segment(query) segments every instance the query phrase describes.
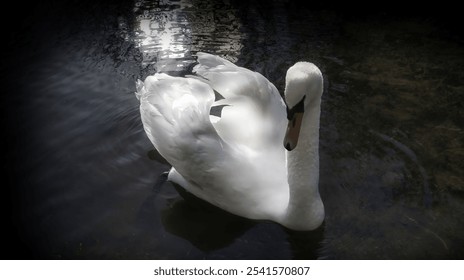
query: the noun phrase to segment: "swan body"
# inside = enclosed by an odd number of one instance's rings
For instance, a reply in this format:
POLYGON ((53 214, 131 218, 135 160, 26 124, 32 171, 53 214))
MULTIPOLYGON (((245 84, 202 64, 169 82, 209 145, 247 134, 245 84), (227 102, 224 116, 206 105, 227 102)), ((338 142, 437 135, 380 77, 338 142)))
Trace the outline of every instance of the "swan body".
POLYGON ((140 101, 141 118, 146 134, 160 154, 172 165, 167 179, 178 184, 194 195, 229 212, 246 218, 271 220, 293 230, 312 230, 320 226, 324 219, 324 207, 318 191, 319 169, 319 121, 323 79, 320 71, 314 64, 299 61, 286 72, 285 103, 275 86, 259 73, 240 67, 220 57, 204 53, 197 53, 199 64, 194 67, 195 76, 175 77, 160 73, 147 77, 144 82, 138 81, 136 94, 140 101), (213 106, 224 106, 220 117, 209 115, 213 106), (215 101, 215 91, 225 98, 215 101))

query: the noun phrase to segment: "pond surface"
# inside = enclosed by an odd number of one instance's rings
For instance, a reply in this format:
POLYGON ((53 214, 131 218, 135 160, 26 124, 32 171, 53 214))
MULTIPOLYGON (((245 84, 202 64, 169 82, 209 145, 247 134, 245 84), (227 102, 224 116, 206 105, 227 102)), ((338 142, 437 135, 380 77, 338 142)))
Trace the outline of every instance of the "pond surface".
POLYGON ((294 1, 257 1, 250 3, 208 0, 148 1, 136 0, 116 4, 112 1, 37 4, 9 24, 15 26, 7 35, 7 50, 3 67, 6 94, 2 100, 2 118, 10 133, 3 139, 5 180, 8 186, 6 210, 10 250, 3 251, 2 258, 39 259, 291 259, 295 258, 348 259, 462 259, 464 255, 464 84, 464 51, 462 38, 450 21, 425 15, 401 15, 385 13, 354 14, 311 7, 294 1), (282 91, 286 69, 298 60, 311 61, 320 67, 325 79, 321 118, 320 153, 320 190, 326 209, 326 219, 322 227, 312 232, 291 232, 272 222, 256 222, 236 217, 194 200, 183 200, 170 182, 161 184, 161 174, 171 167, 156 153, 143 130, 134 93, 136 80, 161 70, 181 76, 190 70, 197 50, 221 55, 237 64, 262 73, 282 91))

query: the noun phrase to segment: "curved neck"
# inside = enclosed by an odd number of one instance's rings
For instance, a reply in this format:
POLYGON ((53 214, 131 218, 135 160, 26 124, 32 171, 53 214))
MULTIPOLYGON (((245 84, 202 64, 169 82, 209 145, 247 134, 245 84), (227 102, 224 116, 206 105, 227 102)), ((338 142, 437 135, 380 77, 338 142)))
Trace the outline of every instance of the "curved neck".
POLYGON ((305 111, 300 132, 298 144, 295 149, 290 152, 286 152, 287 158, 287 162, 289 190, 289 201, 285 219, 285 225, 291 229, 300 230, 312 230, 320 226, 324 218, 324 208, 319 193, 319 135, 320 109, 321 99, 312 100, 305 105, 305 111))

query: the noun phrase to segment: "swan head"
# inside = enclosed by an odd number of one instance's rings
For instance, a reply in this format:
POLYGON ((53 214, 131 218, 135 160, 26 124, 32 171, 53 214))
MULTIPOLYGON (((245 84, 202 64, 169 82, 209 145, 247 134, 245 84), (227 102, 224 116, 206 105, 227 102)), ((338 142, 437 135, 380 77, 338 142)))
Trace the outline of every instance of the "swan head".
POLYGON ((289 121, 285 138, 284 139, 284 147, 289 151, 293 150, 297 145, 304 112, 310 109, 310 105, 321 98, 323 90, 323 80, 322 73, 316 65, 308 62, 298 62, 288 69, 286 76, 285 99, 287 107, 287 117, 289 121))

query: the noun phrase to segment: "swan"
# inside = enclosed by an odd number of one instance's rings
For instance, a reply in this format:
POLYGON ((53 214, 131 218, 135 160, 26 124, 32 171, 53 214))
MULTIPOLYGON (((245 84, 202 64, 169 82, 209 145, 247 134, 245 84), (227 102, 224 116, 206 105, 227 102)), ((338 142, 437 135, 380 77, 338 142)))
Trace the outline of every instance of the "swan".
POLYGON ((156 149, 172 166, 168 175, 168 180, 176 183, 195 196, 229 212, 250 219, 274 221, 292 230, 313 230, 319 227, 324 219, 324 206, 319 193, 319 127, 321 98, 323 90, 323 77, 318 67, 308 62, 298 62, 288 69, 286 76, 284 102, 275 86, 259 73, 243 68, 215 55, 199 52, 193 75, 182 77, 173 77, 163 73, 157 73, 136 84, 136 95, 140 102, 141 118, 145 132, 156 149), (222 106, 221 116, 210 115, 211 107, 222 106), (215 102, 216 94, 221 98, 215 102))

